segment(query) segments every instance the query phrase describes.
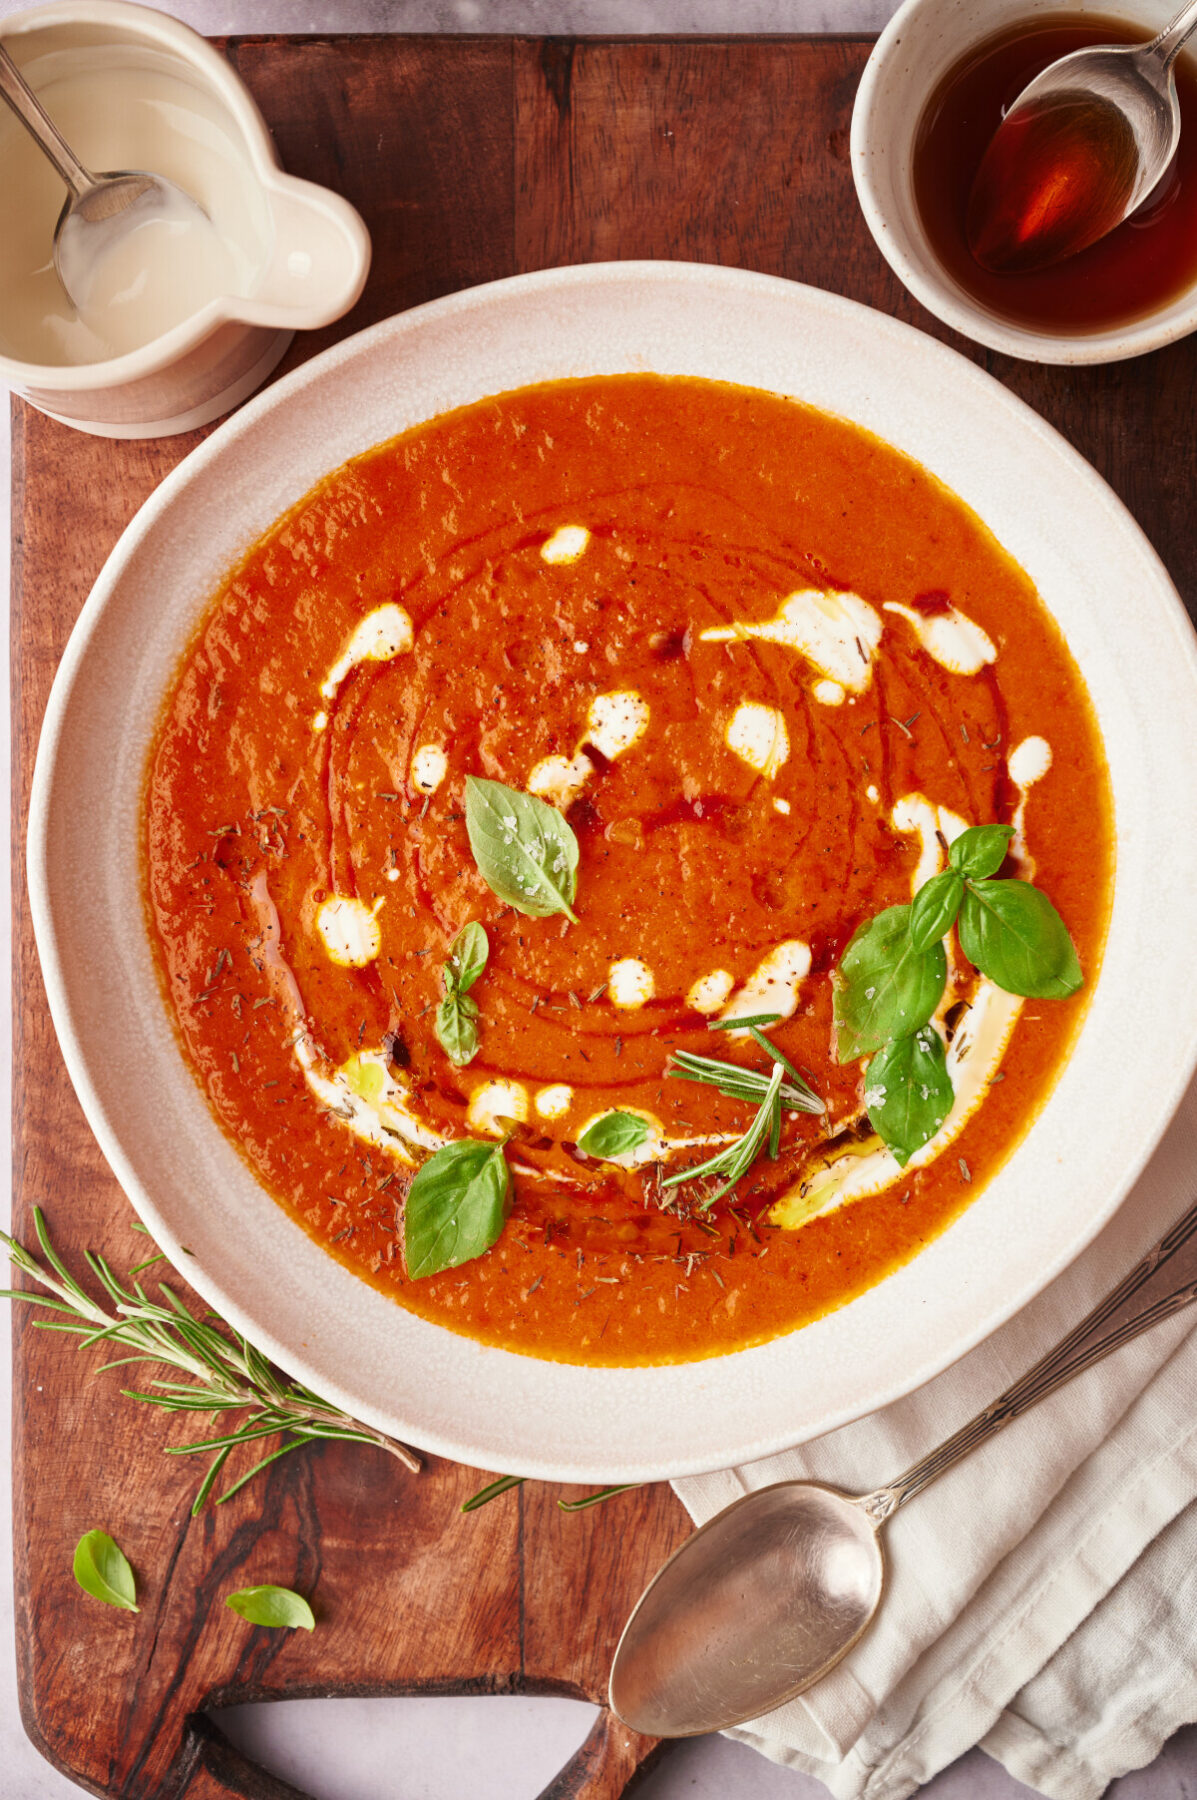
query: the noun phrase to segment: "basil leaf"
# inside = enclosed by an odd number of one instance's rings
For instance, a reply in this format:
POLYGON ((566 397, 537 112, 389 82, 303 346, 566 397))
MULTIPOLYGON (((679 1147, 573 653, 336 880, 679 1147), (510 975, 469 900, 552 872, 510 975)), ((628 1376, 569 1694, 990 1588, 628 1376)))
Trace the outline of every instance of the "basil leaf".
POLYGON ((865 1076, 865 1104, 872 1124, 900 1165, 904 1167, 912 1155, 935 1136, 950 1111, 954 1095, 947 1069, 944 1044, 936 1031, 928 1025, 911 1036, 902 1037, 884 1046, 869 1062, 865 1076))
POLYGON ((484 971, 489 955, 489 941, 485 929, 475 921, 464 927, 451 946, 448 961, 441 970, 443 994, 435 1019, 435 1032, 438 1040, 454 1065, 465 1066, 478 1053, 479 1037, 475 1022, 478 1016, 478 1004, 466 995, 484 971))
POLYGON ((478 1004, 455 986, 440 1002, 435 1019, 435 1032, 438 1040, 452 1062, 459 1067, 468 1064, 477 1053, 479 1046, 479 1037, 475 1021, 478 1016, 478 1004))
POLYGON ((226 1597, 225 1604, 252 1624, 274 1628, 301 1628, 311 1631, 315 1626, 315 1619, 308 1601, 290 1589, 267 1584, 263 1584, 238 1591, 226 1597))
POLYGON ((891 1039, 906 1036, 930 1020, 943 992, 948 971, 942 942, 917 952, 909 938, 910 906, 895 906, 885 910, 856 930, 841 960, 834 985, 833 1006, 839 1062, 844 1063, 876 1050, 891 1039))
POLYGON ((510 1206, 510 1175, 502 1144, 465 1139, 444 1145, 418 1171, 408 1192, 404 1222, 404 1254, 410 1277, 422 1279, 483 1255, 500 1237, 510 1206))
POLYGON ((1028 882, 1012 880, 968 882, 959 920, 960 943, 965 955, 985 975, 1007 992, 1032 998, 1066 998, 1083 986, 1083 974, 1069 932, 1048 897, 1028 882))
POLYGON ((456 992, 466 994, 485 969, 489 954, 489 939, 483 926, 476 922, 469 922, 458 935, 450 949, 450 966, 455 977, 456 992))
POLYGON ((135 1579, 129 1562, 111 1537, 99 1530, 91 1530, 80 1539, 74 1551, 73 1570, 76 1581, 85 1592, 108 1605, 137 1613, 135 1579))
POLYGON ((954 840, 949 849, 950 867, 961 875, 981 879, 995 874, 1005 858, 1015 828, 1009 825, 990 824, 967 829, 954 840))
POLYGON ((648 1139, 649 1125, 642 1117, 619 1110, 614 1110, 593 1121, 578 1139, 577 1147, 586 1154, 608 1159, 637 1150, 648 1139))
POLYGON ((560 812, 546 802, 499 783, 470 776, 466 783, 466 823, 471 849, 480 874, 494 894, 530 917, 545 917, 562 911, 576 923, 571 904, 576 894, 579 847, 574 832, 560 812))
POLYGON ((925 951, 944 937, 954 924, 964 893, 963 879, 955 869, 949 869, 925 882, 918 891, 911 906, 910 929, 911 943, 916 952, 925 951))

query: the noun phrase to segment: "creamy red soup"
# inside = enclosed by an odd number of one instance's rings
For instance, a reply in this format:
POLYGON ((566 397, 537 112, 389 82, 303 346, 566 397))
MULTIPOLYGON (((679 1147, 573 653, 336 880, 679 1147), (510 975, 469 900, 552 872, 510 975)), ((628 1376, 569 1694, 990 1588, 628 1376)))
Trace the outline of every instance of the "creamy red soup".
POLYGON ((1057 1077, 1097 974, 1111 888, 1111 806, 1101 743, 1078 669, 1030 581, 968 507, 916 463, 852 424, 774 395, 698 380, 625 375, 554 383, 497 396, 436 419, 339 467, 251 547, 214 597, 167 695, 149 765, 144 813, 145 878, 153 949, 184 1053, 218 1121, 270 1193, 328 1252, 410 1311, 471 1337, 543 1357, 607 1365, 697 1359, 773 1338, 841 1305, 914 1255, 973 1199, 1020 1138, 1057 1077), (908 903, 967 825, 1013 826, 1003 874, 1033 880, 1067 923, 1086 981, 1074 998, 1019 999, 987 983, 947 937, 948 979, 934 1018, 955 1096, 942 1128, 904 1167, 870 1127, 867 1058, 839 1062, 832 1018, 835 972, 854 931, 884 908, 908 903), (578 848, 573 915, 528 916, 483 879, 466 825, 469 776, 539 799, 562 815, 578 848), (448 1142, 504 1145, 510 1213, 490 1248, 442 1272, 414 1276, 405 1253, 405 1201, 416 1174, 448 1142), (746 1132, 752 1105, 675 1073, 678 1051, 769 1072, 770 1058, 746 1029, 712 1030, 742 1016, 768 1017, 768 1041, 822 1101, 823 1111, 781 1110, 779 1136, 713 1204, 711 1180, 670 1182, 746 1132), (490 954, 473 986, 475 1053, 455 1062, 437 1032, 451 947, 471 921, 484 927, 490 954), (579 1146, 610 1112, 640 1121, 635 1148, 604 1158, 579 1146))

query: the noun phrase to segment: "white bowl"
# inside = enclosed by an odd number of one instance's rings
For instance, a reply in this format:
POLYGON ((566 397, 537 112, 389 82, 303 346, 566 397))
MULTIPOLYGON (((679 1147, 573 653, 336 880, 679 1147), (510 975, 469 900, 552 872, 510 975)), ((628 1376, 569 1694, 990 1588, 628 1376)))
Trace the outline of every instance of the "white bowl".
MULTIPOLYGON (((53 4, 10 16, 0 26, 5 47, 35 89, 83 68, 102 84, 126 68, 152 70, 200 93, 220 120, 247 168, 261 267, 251 293, 215 298, 187 320, 133 352, 97 363, 39 364, 0 354, 0 380, 48 415, 89 433, 118 438, 164 437, 199 427, 228 411, 254 391, 277 365, 297 329, 316 329, 343 315, 358 300, 371 263, 369 237, 361 217, 341 196, 281 171, 268 129, 252 97, 228 62, 205 39, 172 17, 122 0, 58 0, 53 4)), ((95 151, 99 167, 123 166, 119 96, 105 112, 104 148, 95 151)), ((156 170, 188 185, 186 168, 173 166, 169 137, 156 170)), ((6 107, 0 106, 0 142, 22 130, 6 107)), ((90 147, 82 141, 77 147, 86 163, 90 147)))
POLYGON ((851 160, 857 195, 874 240, 902 283, 936 317, 974 341, 1025 360, 1055 364, 1092 364, 1132 358, 1167 344, 1197 329, 1197 284, 1141 319, 1090 332, 1059 334, 1006 320, 970 295, 942 265, 928 239, 916 205, 912 176, 914 142, 927 100, 944 76, 967 52, 1017 22, 1063 13, 1115 15, 1151 35, 1160 30, 1176 10, 1175 0, 1117 0, 1117 5, 1068 4, 1068 0, 987 0, 982 8, 973 0, 906 0, 883 31, 866 65, 854 105, 851 130, 851 160))
POLYGON ((936 1374, 1010 1316, 1067 1265, 1112 1214, 1168 1121, 1197 1056, 1197 833, 1197 648, 1176 592, 1133 519, 1095 473, 1044 422, 985 374, 926 336, 845 299, 769 277, 705 265, 622 263, 556 270, 495 283, 420 307, 337 345, 252 402, 182 463, 135 517, 108 561, 72 635, 51 695, 34 777, 29 835, 31 909, 55 1026, 77 1091, 108 1160, 145 1223, 205 1297, 279 1363, 355 1414, 414 1443, 486 1469, 597 1483, 660 1478, 760 1457, 882 1406, 936 1374), (412 1316, 328 1257, 259 1186, 219 1128, 182 1059, 163 1005, 143 923, 138 852, 143 767, 163 692, 217 583, 241 551, 332 466, 419 421, 488 394, 545 379, 637 369, 719 378, 788 394, 856 420, 918 459, 971 504, 1028 572, 1063 629, 1091 692, 1106 740, 1116 811, 1119 861, 1108 945, 1083 1032, 1057 1087, 1020 1148, 964 1215, 913 1262, 823 1321, 760 1347, 689 1365, 618 1369, 570 1367, 483 1346, 412 1316))

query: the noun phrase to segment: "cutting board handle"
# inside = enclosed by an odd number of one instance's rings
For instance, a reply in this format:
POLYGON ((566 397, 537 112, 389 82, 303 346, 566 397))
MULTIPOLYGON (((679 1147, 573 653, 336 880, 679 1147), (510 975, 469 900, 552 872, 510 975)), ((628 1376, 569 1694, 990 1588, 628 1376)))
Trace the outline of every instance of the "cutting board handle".
POLYGON ((178 1786, 167 1788, 172 1800, 244 1800, 312 1800, 308 1793, 271 1774, 244 1756, 202 1712, 188 1717, 182 1766, 184 1772, 178 1786))
POLYGON ((633 1731, 604 1706, 585 1741, 570 1761, 543 1790, 537 1800, 619 1800, 670 1746, 668 1741, 643 1736, 633 1731))
MULTIPOLYGON (((536 1800, 619 1800, 670 1746, 669 1742, 636 1734, 603 1706, 582 1746, 536 1800)), ((188 1721, 188 1739, 192 1752, 189 1771, 177 1791, 178 1800, 310 1800, 310 1796, 250 1761, 202 1714, 194 1714, 188 1721)))

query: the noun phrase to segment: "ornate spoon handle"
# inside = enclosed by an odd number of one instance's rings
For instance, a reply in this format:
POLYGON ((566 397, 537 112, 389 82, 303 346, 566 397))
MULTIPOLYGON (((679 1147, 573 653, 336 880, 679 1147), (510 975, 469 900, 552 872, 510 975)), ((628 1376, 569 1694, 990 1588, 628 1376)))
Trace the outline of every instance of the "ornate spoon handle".
POLYGON ((861 1498, 859 1504, 878 1524, 1012 1420, 1151 1326, 1197 1300, 1197 1207, 1195 1203, 1113 1290, 1053 1350, 955 1434, 889 1484, 861 1498))

